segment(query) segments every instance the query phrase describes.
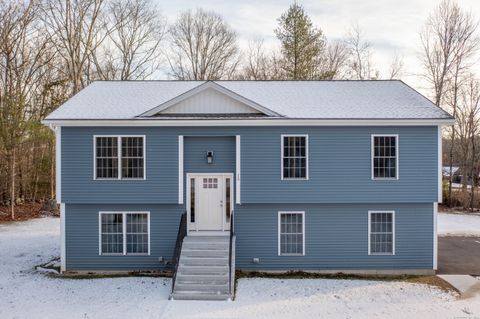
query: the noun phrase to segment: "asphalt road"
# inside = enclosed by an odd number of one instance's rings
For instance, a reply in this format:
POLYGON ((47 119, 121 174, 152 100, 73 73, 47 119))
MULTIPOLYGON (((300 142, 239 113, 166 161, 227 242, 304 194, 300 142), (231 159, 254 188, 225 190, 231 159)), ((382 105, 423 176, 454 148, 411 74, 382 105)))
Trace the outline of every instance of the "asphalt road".
POLYGON ((480 237, 438 237, 438 274, 461 274, 480 275, 480 237))

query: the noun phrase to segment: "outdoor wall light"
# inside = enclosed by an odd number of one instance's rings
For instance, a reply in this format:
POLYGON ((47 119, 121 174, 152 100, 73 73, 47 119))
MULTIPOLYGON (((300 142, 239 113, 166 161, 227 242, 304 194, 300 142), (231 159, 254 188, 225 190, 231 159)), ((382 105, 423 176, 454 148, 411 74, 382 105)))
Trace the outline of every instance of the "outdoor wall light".
POLYGON ((208 164, 212 164, 213 162, 213 152, 211 151, 207 151, 206 155, 207 161, 208 164))
POLYGON ((259 264, 260 263, 260 259, 255 257, 252 259, 252 262, 255 264, 259 264))

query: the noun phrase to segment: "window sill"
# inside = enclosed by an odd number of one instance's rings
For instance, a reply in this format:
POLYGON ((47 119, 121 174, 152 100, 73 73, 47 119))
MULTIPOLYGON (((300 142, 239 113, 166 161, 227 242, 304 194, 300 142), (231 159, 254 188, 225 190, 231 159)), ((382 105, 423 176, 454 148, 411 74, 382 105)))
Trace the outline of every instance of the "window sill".
POLYGON ((372 178, 373 181, 394 181, 399 180, 399 178, 372 178))
POLYGON ((285 181, 307 181, 310 179, 308 178, 283 178, 280 180, 285 181))
POLYGON ((390 253, 371 253, 368 255, 373 256, 393 256, 396 254, 390 253))
POLYGON ((145 178, 111 178, 95 178, 94 181, 143 181, 147 179, 145 178))
POLYGON ((292 254, 280 254, 277 256, 284 257, 293 257, 291 256, 296 257, 301 257, 306 255, 301 253, 296 254, 290 253, 292 254))

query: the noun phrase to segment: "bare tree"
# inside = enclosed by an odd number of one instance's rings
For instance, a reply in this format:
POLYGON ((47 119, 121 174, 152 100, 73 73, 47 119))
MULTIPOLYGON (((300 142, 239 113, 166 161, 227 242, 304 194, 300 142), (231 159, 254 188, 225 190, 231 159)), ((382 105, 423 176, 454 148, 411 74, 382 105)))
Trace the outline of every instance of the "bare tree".
POLYGON ((106 40, 101 47, 97 49, 93 57, 98 77, 106 80, 110 79, 129 80, 145 79, 159 69, 160 65, 162 52, 160 46, 165 34, 165 21, 158 10, 150 0, 115 0, 110 3, 109 10, 111 29, 106 40))
POLYGON ((395 53, 392 60, 390 64, 388 76, 389 79, 398 79, 402 76, 403 72, 404 65, 403 58, 402 56, 398 55, 398 53, 395 53))
POLYGON ((92 58, 92 54, 97 50, 109 33, 106 27, 106 23, 104 19, 104 14, 105 0, 45 0, 43 4, 43 19, 46 26, 46 31, 51 39, 56 49, 57 53, 65 61, 65 72, 71 83, 74 94, 86 85, 88 81, 92 58))
MULTIPOLYGON (((466 12, 459 7, 457 3, 449 0, 443 0, 429 17, 420 35, 423 50, 422 61, 425 71, 425 76, 428 82, 432 85, 435 104, 444 108, 448 107, 453 116, 457 116, 458 100, 458 95, 465 73, 471 65, 472 57, 477 53, 479 42, 476 32, 478 23, 469 12, 466 12), (446 99, 448 95, 448 103, 444 103, 446 99)), ((450 200, 452 194, 453 156, 456 133, 456 126, 450 127, 450 138, 452 142, 450 147, 449 154, 450 176, 449 180, 448 197, 450 200)))
POLYGON ((239 62, 239 51, 236 34, 220 15, 213 12, 208 12, 198 8, 195 12, 189 10, 181 13, 177 20, 170 28, 171 53, 168 56, 172 76, 177 79, 182 80, 212 80, 233 77, 235 71, 239 62))
POLYGON ((344 40, 335 40, 327 44, 327 48, 324 56, 320 65, 321 70, 320 73, 324 75, 324 78, 329 80, 340 79, 345 77, 346 68, 349 57, 349 51, 347 46, 344 40))
POLYGON ((457 136, 456 145, 458 149, 458 155, 459 165, 463 175, 462 184, 462 202, 463 206, 473 208, 474 192, 475 182, 477 174, 477 161, 475 143, 480 130, 480 82, 473 77, 473 75, 468 75, 461 81, 464 83, 459 89, 458 95, 457 118, 455 125, 456 134, 457 136), (468 186, 470 186, 470 196, 467 195, 468 191, 468 186))
POLYGON ((346 42, 349 52, 348 70, 347 75, 350 79, 365 80, 378 78, 378 71, 375 71, 372 64, 372 54, 371 43, 364 38, 363 32, 358 23, 354 23, 348 32, 346 42))
POLYGON ((17 199, 16 192, 18 150, 23 142, 28 125, 28 121, 32 115, 35 106, 31 102, 31 98, 42 74, 42 66, 50 59, 44 55, 48 47, 48 41, 36 25, 38 14, 38 7, 34 1, 28 3, 18 2, 2 2, 0 4, 0 14, 2 18, 0 22, 0 141, 7 157, 9 177, 11 219, 15 219, 15 203, 17 199))

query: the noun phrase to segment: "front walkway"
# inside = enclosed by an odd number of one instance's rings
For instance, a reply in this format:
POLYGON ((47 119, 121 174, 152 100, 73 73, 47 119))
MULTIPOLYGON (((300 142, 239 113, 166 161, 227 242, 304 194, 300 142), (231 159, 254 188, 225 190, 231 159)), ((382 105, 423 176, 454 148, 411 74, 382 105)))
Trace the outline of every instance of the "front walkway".
POLYGON ((480 317, 480 298, 457 300, 455 296, 430 286, 400 282, 365 281, 361 280, 297 279, 239 279, 236 301, 231 302, 225 301, 168 301, 171 282, 169 278, 152 278, 142 277, 95 279, 61 279, 48 277, 33 270, 33 267, 59 255, 58 241, 59 219, 46 218, 8 225, 0 225, 0 319, 19 318, 69 318, 73 319, 116 318, 267 318, 403 318, 408 317, 413 318, 480 317))

